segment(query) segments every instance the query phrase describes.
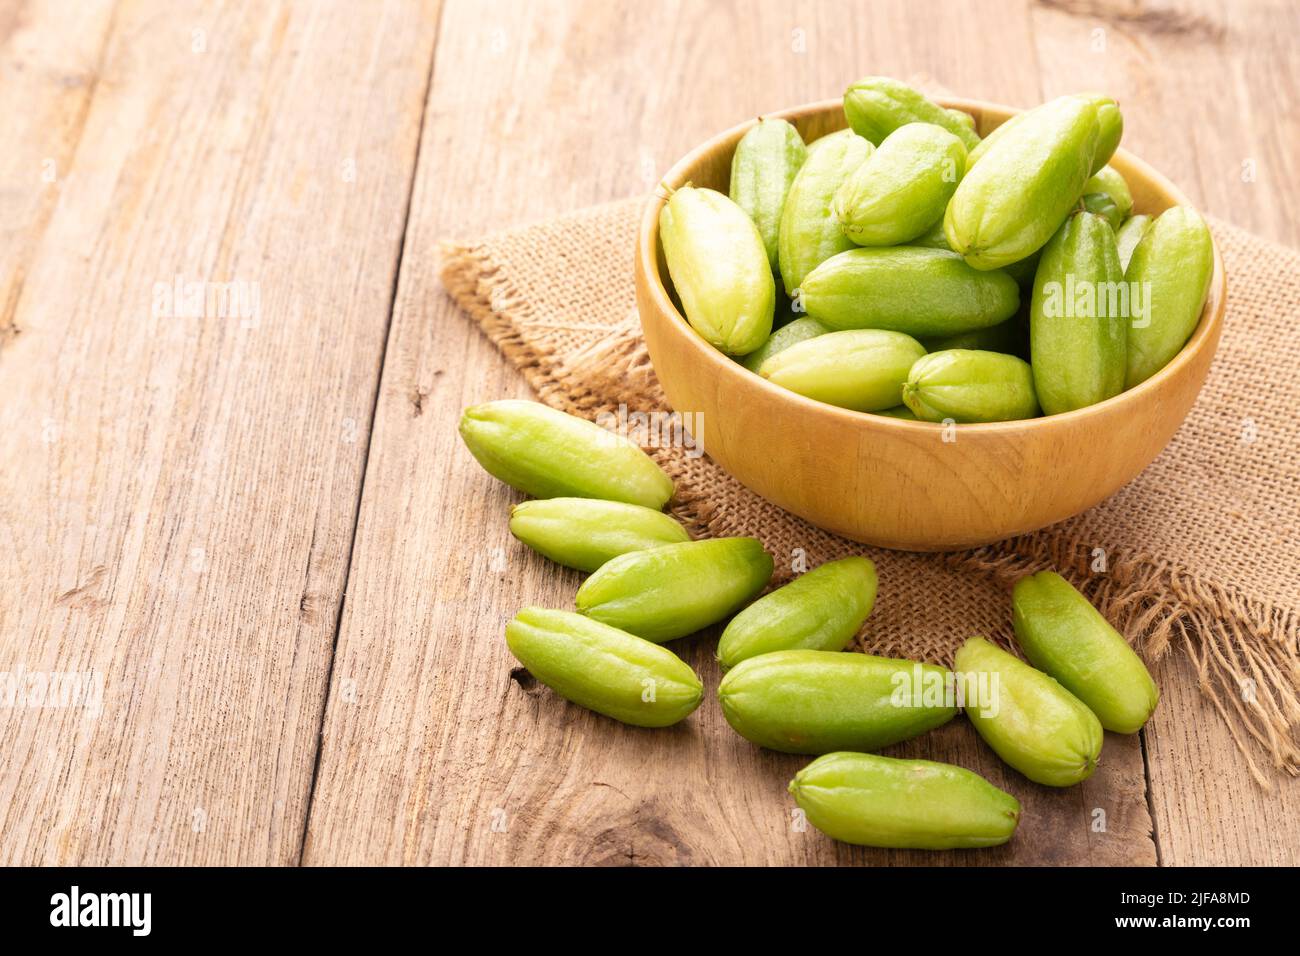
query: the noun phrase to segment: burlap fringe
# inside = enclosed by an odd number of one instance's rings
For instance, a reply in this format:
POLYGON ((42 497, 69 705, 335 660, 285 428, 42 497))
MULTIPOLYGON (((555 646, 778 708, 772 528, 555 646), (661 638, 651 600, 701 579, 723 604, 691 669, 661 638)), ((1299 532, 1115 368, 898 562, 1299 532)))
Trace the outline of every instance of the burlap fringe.
POLYGON ((1055 569, 1068 576, 1151 663, 1160 660, 1174 644, 1182 648, 1197 669, 1199 690, 1225 723, 1256 781, 1267 790, 1272 785, 1257 763, 1247 737, 1267 753, 1275 770, 1295 776, 1300 774, 1300 615, 1244 596, 1219 583, 1206 580, 1152 556, 1139 554, 1111 563, 1103 574, 1090 571, 1091 547, 1076 540, 1028 535, 976 550, 940 556, 948 567, 992 576, 1009 587, 1019 577, 1038 570, 1055 569))
MULTIPOLYGON (((1224 722, 1256 781, 1267 790, 1272 784, 1255 760, 1256 746, 1268 754, 1276 771, 1300 776, 1300 615, 1244 596, 1149 555, 1136 555, 1112 562, 1105 573, 1090 573, 1091 548, 1080 541, 1040 535, 1028 535, 979 549, 935 556, 953 569, 987 575, 1009 586, 1026 573, 1052 567, 1073 580, 1099 609, 1153 663, 1177 644, 1197 668, 1199 689, 1224 722)), ((442 283, 459 305, 473 317, 544 402, 568 412, 589 416, 608 405, 608 397, 636 388, 639 395, 658 390, 635 323, 618 330, 564 366, 536 351, 509 316, 528 319, 532 306, 510 286, 482 244, 445 242, 439 245, 442 283)), ((716 505, 701 494, 681 494, 672 501, 671 512, 697 536, 713 533, 720 517, 716 505)), ((680 462, 650 450, 675 480, 680 477, 680 462)))

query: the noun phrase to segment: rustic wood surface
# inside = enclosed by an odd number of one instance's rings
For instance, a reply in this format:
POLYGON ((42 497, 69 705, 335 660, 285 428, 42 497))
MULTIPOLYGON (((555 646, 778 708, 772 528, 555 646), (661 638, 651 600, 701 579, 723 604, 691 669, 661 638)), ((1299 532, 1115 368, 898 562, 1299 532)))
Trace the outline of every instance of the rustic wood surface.
MULTIPOLYGON (((763 111, 837 95, 857 75, 882 72, 1017 107, 1089 86, 1117 95, 1127 115, 1125 145, 1166 173, 1206 211, 1279 241, 1300 246, 1300 108, 1295 4, 1103 0, 823 3, 400 0, 378 3, 183 4, 158 0, 0 3, 0 108, 12 119, 0 170, 0 435, 0 670, 98 674, 101 708, 12 707, 0 712, 0 861, 8 863, 961 863, 1300 863, 1300 791, 1291 780, 1260 790, 1182 658, 1157 668, 1165 700, 1141 738, 1110 738, 1099 774, 1073 791, 1038 789, 998 763, 961 720, 893 752, 958 761, 1022 797, 1025 824, 1010 846, 979 854, 930 855, 850 849, 795 826, 784 784, 803 760, 756 750, 730 732, 712 705, 668 732, 631 729, 567 705, 514 669, 500 633, 520 604, 567 605, 580 578, 525 551, 505 529, 512 492, 487 477, 464 452, 453 426, 470 401, 529 394, 521 379, 439 289, 437 243, 645 191, 678 156, 711 133, 763 111), (156 314, 157 285, 186 280, 251 283, 260 297, 255 318, 156 314)), ((685 648, 711 691, 718 681, 707 634, 685 648)))

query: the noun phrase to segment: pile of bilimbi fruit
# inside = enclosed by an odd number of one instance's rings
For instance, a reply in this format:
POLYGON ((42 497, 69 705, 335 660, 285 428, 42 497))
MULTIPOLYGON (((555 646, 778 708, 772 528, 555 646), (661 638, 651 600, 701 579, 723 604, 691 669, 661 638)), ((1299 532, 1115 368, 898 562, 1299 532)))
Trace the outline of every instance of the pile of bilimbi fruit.
POLYGON ((733 156, 729 195, 688 185, 673 192, 660 213, 660 235, 670 276, 687 321, 705 340, 765 379, 809 398, 853 410, 933 422, 1001 422, 1063 413, 1104 401, 1151 378, 1179 352, 1198 323, 1213 270, 1212 240, 1203 219, 1188 206, 1173 206, 1156 217, 1134 214, 1130 187, 1109 161, 1121 138, 1124 123, 1116 101, 1098 94, 1066 95, 1014 116, 981 141, 969 114, 944 108, 895 80, 873 76, 851 86, 843 99, 849 128, 805 144, 794 126, 782 119, 760 119, 739 142, 733 156))
MULTIPOLYGON (((1175 207, 1153 221, 1129 217, 1128 189, 1106 162, 1120 137, 1119 109, 1103 96, 1068 96, 1018 116, 980 142, 969 118, 944 109, 897 82, 873 77, 849 88, 845 102, 851 129, 819 139, 808 150, 788 123, 761 120, 737 147, 730 198, 706 189, 679 188, 664 206, 662 230, 669 269, 690 323, 706 338, 774 382, 836 405, 933 420, 984 421, 1052 413, 1103 399, 1152 375, 1179 350, 1196 323, 1213 259, 1208 234, 1193 210, 1175 207), (1069 332, 1029 316, 1033 369, 1010 346, 1020 282, 1055 276, 1121 277, 1152 282, 1151 324, 1137 330, 1101 322, 1069 332), (775 267, 810 312, 771 335, 775 267)), ((533 498, 512 509, 510 531, 552 561, 590 574, 576 593, 576 611, 524 607, 505 628, 508 648, 533 677, 576 705, 640 727, 666 727, 690 716, 705 696, 699 675, 665 645, 727 620, 718 642, 719 702, 730 727, 757 746, 816 757, 788 786, 810 823, 835 839, 868 846, 934 849, 985 847, 1007 843, 1021 818, 1019 801, 969 770, 940 762, 883 757, 875 752, 945 724, 960 711, 1001 759, 1035 784, 1065 788, 1087 779, 1098 764, 1105 731, 1136 734, 1157 707, 1159 691, 1140 657, 1077 589, 1051 570, 1028 575, 1013 587, 1013 630, 1026 662, 977 635, 958 648, 953 667, 847 652, 877 600, 876 567, 865 556, 829 561, 766 593, 775 564, 758 539, 743 537, 694 540, 664 509, 674 483, 636 444, 590 422, 530 401, 495 401, 465 409, 459 429, 466 446, 489 473, 533 498)))
POLYGON ((841 841, 881 847, 945 848, 993 846, 1011 839, 1021 811, 1018 800, 969 770, 943 763, 878 756, 871 753, 946 723, 963 707, 974 728, 1003 760, 1036 783, 1061 787, 1084 781, 1097 766, 1105 730, 1137 733, 1158 704, 1158 690, 1142 661, 1085 597, 1053 571, 1020 579, 1014 590, 1014 631, 1031 666, 982 637, 971 637, 957 652, 953 668, 846 651, 876 603, 877 577, 873 561, 859 556, 826 562, 762 596, 773 574, 773 560, 756 538, 742 537, 691 540, 684 527, 662 510, 674 493, 673 481, 635 444, 587 421, 534 402, 506 400, 469 407, 463 414, 459 433, 474 456, 491 474, 534 498, 513 507, 509 528, 517 538, 552 561, 590 574, 576 593, 576 611, 524 607, 505 628, 508 648, 533 677, 576 704, 628 724, 663 728, 687 718, 703 700, 703 682, 687 663, 663 645, 730 618, 717 643, 717 659, 725 674, 717 691, 725 718, 738 733, 759 746, 790 753, 822 755, 798 773, 789 787, 811 824, 841 841))

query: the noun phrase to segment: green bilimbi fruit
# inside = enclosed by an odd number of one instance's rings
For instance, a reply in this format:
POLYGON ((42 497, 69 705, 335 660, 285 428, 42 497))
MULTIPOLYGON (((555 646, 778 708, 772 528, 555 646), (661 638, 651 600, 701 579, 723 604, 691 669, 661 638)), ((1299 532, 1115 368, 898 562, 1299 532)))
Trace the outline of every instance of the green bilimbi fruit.
POLYGON ((1122 213, 1111 197, 1104 193, 1090 193, 1084 195, 1081 200, 1084 210, 1104 220, 1113 232, 1117 231, 1122 222, 1122 213))
POLYGON ((833 405, 858 411, 877 411, 894 407, 902 401, 902 386, 913 363, 925 354, 924 348, 913 338, 903 333, 871 329, 827 333, 788 348, 764 362, 759 373, 773 383, 810 398, 833 405))
POLYGON ((873 562, 864 557, 851 557, 825 563, 759 599, 735 616, 727 626, 719 640, 716 655, 724 671, 747 659, 774 651, 792 649, 811 649, 823 651, 841 651, 849 644, 870 613, 877 591, 877 577, 873 562))
POLYGON ((909 123, 890 133, 871 156, 846 179, 834 196, 833 211, 845 234, 860 246, 886 246, 904 243, 923 234, 942 215, 964 171, 966 150, 960 139, 940 127, 926 123, 909 123))
POLYGON ((806 157, 807 149, 797 130, 784 119, 760 119, 738 143, 732 161, 729 193, 732 200, 751 216, 762 238, 771 269, 775 271, 778 265, 777 239, 782 212, 789 189, 806 157))
POLYGON ((802 302, 809 315, 833 329, 886 329, 918 336, 950 335, 995 325, 1015 314, 1021 297, 1016 282, 1004 272, 974 270, 953 252, 910 246, 879 248, 858 248, 843 252, 823 262, 803 280, 802 302))
POLYGON ((870 76, 850 85, 844 96, 844 110, 850 127, 860 136, 878 145, 893 131, 904 125, 917 122, 937 125, 958 137, 968 150, 981 142, 970 121, 956 117, 954 113, 930 100, 914 88, 889 77, 870 76))
POLYGON ((728 671, 717 690, 725 718, 738 733, 755 744, 781 752, 819 754, 842 750, 871 751, 905 740, 948 722, 955 716, 950 672, 945 668, 917 662, 874 657, 862 654, 816 650, 781 650, 747 659, 728 671))
POLYGON ((948 764, 845 752, 820 756, 797 774, 788 788, 810 822, 819 830, 837 840, 853 844, 889 848, 944 849, 989 847, 1006 843, 1014 834, 1020 815, 1019 801, 973 772, 948 764))
POLYGON ((1091 194, 1101 193, 1107 195, 1119 210, 1121 222, 1132 213, 1133 203, 1131 192, 1124 178, 1116 169, 1107 165, 1089 179, 1082 189, 1085 198, 1091 194))
POLYGON ((771 332, 775 301, 775 285, 761 235, 747 213, 727 197, 713 190, 686 186, 676 190, 660 212, 660 234, 668 271, 690 325, 710 344, 729 355, 744 355, 759 347, 771 332))
POLYGON ((502 400, 469 407, 464 411, 458 431, 472 454, 490 474, 522 492, 538 498, 571 497, 598 498, 635 504, 659 510, 674 493, 672 480, 634 443, 597 425, 532 401, 502 400))
POLYGON ((778 264, 786 295, 794 297, 807 274, 822 262, 839 252, 853 248, 854 244, 843 232, 831 209, 833 197, 843 181, 875 151, 873 145, 850 130, 843 130, 818 139, 809 148, 807 157, 787 194, 778 235, 778 264))
MULTIPOLYGON (((1036 251, 1024 259, 1008 264, 1001 270, 1011 277, 1021 288, 1032 284, 1040 253, 1036 251)), ((909 241, 906 245, 951 251, 947 238, 943 230, 943 221, 941 217, 924 234, 909 241)))
POLYGON ((1039 412, 1033 384, 1033 374, 1028 363, 1013 355, 989 351, 954 349, 927 354, 914 364, 902 389, 904 403, 922 420, 934 422, 954 421, 960 423, 991 422, 1034 418, 1039 412))
POLYGON ((1028 257, 1047 241, 1082 194, 1083 185, 1090 177, 1098 136, 1097 107, 1079 97, 1062 97, 1032 111, 996 140, 976 165, 970 167, 945 211, 944 228, 951 248, 965 257, 967 263, 979 269, 995 269, 1028 257))
POLYGON ((981 142, 968 153, 967 169, 973 167, 995 144, 1028 115, 1033 112, 1033 109, 1014 114, 981 140, 981 142))
POLYGON ((877 411, 872 414, 899 419, 917 421, 917 417, 911 409, 904 405, 899 405, 888 409, 877 411))
MULTIPOLYGON (((1108 162, 1117 147, 1123 132, 1123 119, 1118 106, 1113 99, 1100 94, 1072 94, 1073 98, 1081 100, 1092 105, 1097 111, 1099 134, 1091 172, 1096 173, 1108 162)), ((999 138, 1006 135, 1018 123, 1041 107, 1037 107, 1013 115, 982 140, 969 154, 967 168, 971 167, 989 151, 999 138)))
POLYGON ((1135 215, 1126 220, 1121 226, 1117 233, 1117 245, 1121 268, 1127 271, 1133 252, 1153 221, 1152 217, 1148 215, 1135 215))
POLYGON ((1021 648, 1032 664, 1057 680, 1091 709, 1106 730, 1128 734, 1137 732, 1155 711, 1160 693, 1146 666, 1123 638, 1082 594, 1057 573, 1045 571, 1018 580, 1013 592, 1014 627, 1021 648))
POLYGON ((1094 772, 1103 742, 1103 729, 1095 714, 1057 681, 982 638, 973 637, 964 643, 955 656, 954 668, 966 694, 965 713, 976 730, 1004 761, 1038 784, 1062 787, 1079 783, 1094 772))
POLYGON ((961 110, 949 108, 947 112, 952 118, 972 132, 976 132, 976 124, 973 116, 961 110))
POLYGON ((1091 172, 1097 174, 1103 169, 1115 152, 1121 140, 1124 127, 1122 114, 1115 100, 1102 94, 1076 94, 1076 96, 1093 105, 1096 110, 1099 130, 1091 172))
POLYGON ((831 331, 815 319, 805 316, 793 321, 774 332, 763 346, 741 359, 741 363, 749 370, 757 373, 766 360, 792 346, 831 331))
POLYGON ((1175 206, 1165 211, 1153 222, 1137 245, 1125 274, 1126 283, 1141 289, 1146 308, 1142 318, 1135 318, 1129 329, 1126 388, 1132 388, 1158 372, 1181 350, 1198 323, 1213 271, 1214 249, 1209 229, 1197 212, 1189 207, 1175 206))
POLYGON ((628 724, 647 727, 663 727, 679 722, 697 708, 703 696, 702 683, 689 666, 668 649, 575 613, 531 607, 522 609, 506 627, 506 640, 513 655, 536 679, 573 703, 628 724))
POLYGON ((576 606, 582 614, 659 644, 690 634, 733 614, 751 600, 767 585, 773 570, 773 560, 756 538, 732 537, 665 545, 616 557, 600 567, 577 591, 576 606))
POLYGON ((529 547, 561 565, 587 572, 594 571, 609 560, 622 554, 690 540, 688 533, 677 521, 662 512, 638 505, 594 499, 566 497, 527 501, 513 507, 509 524, 512 534, 529 547))
POLYGON ((990 327, 948 336, 932 337, 924 337, 919 340, 928 352, 935 352, 959 349, 1000 352, 1008 354, 1018 354, 1021 347, 1021 332, 1017 320, 1013 318, 990 327))
POLYGON ((1031 362, 1036 396, 1045 414, 1053 415, 1098 403, 1123 391, 1126 367, 1128 292, 1119 262, 1115 233, 1103 219, 1085 211, 1069 216, 1044 249, 1035 278, 1030 315, 1031 362))

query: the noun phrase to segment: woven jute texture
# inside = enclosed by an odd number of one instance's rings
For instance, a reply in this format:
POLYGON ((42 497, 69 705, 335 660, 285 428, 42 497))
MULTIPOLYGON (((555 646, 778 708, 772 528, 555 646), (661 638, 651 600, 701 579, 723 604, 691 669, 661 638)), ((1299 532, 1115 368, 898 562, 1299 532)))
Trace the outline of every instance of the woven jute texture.
MULTIPOLYGON (((748 490, 705 456, 692 458, 682 446, 646 449, 677 482, 670 510, 697 536, 753 535, 777 558, 776 584, 803 568, 849 554, 866 554, 877 562, 879 599, 858 644, 873 653, 948 663, 957 645, 974 633, 1011 645, 1010 584, 1029 571, 1054 567, 1077 585, 1150 661, 1174 649, 1187 655, 1199 673, 1200 687, 1222 716, 1260 784, 1268 786, 1268 770, 1300 774, 1300 555, 1296 540, 1300 525, 1300 338, 1293 329, 1300 312, 1300 253, 1266 242, 1220 222, 1211 224, 1228 272, 1230 290, 1225 332, 1209 378, 1190 416, 1164 453, 1125 489, 1080 516, 1035 533, 979 549, 940 555, 921 555, 868 548, 815 528, 748 490)), ((639 412, 668 411, 643 342, 636 313, 632 259, 642 200, 626 200, 467 243, 447 242, 440 248, 444 287, 527 379, 544 403, 584 417, 618 413, 619 405, 639 412)))

